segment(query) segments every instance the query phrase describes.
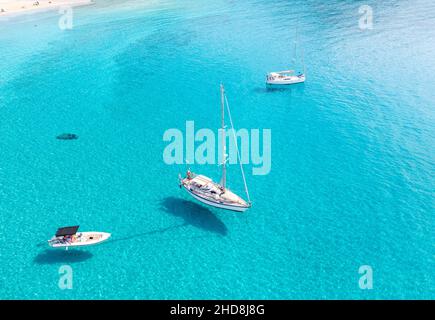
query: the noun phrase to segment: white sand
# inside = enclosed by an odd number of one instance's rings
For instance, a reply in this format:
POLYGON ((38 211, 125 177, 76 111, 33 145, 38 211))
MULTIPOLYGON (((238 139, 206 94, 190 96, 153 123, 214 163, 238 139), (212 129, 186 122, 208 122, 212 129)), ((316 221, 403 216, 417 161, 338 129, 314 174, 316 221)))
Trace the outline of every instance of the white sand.
POLYGON ((91 0, 20 0, 16 1, 4 0, 0 0, 0 18, 4 16, 14 16, 18 15, 50 10, 57 10, 61 7, 68 6, 72 7, 88 5, 95 3, 91 0), (38 6, 33 4, 39 2, 38 6))

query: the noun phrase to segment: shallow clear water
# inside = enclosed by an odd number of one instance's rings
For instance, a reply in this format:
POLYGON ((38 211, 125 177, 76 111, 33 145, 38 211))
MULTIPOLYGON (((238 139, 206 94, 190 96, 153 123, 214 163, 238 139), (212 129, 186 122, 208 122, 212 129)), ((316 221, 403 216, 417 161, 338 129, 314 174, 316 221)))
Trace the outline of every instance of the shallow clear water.
MULTIPOLYGON (((91 298, 186 298, 288 299, 293 298, 435 298, 434 254, 435 90, 435 4, 430 0, 369 2, 374 11, 374 30, 361 31, 358 26, 360 1, 197 1, 97 1, 97 5, 75 10, 74 30, 60 31, 57 13, 43 13, 0 22, 0 298, 84 299, 91 298), (170 128, 184 128, 186 120, 194 120, 198 127, 218 128, 219 82, 225 83, 236 127, 272 129, 272 170, 268 176, 253 176, 250 165, 245 168, 254 206, 246 215, 211 209, 197 204, 177 187, 177 176, 186 166, 167 166, 163 161, 163 133, 170 128), (99 246, 66 252, 50 250, 45 242, 59 226, 80 224, 81 229, 112 232, 112 240, 99 246), (303 48, 308 77, 306 84, 284 90, 267 91, 263 81, 267 71, 291 67, 296 33, 303 48), (360 290, 358 269, 362 264, 373 267, 374 290, 360 290), (69 264, 73 271, 73 290, 60 290, 58 269, 69 264), (59 141, 54 138, 65 131, 80 135, 77 141, 59 141)), ((235 191, 244 191, 237 166, 230 166, 230 185, 235 191)), ((219 170, 216 166, 192 166, 196 170, 217 178, 219 170)))

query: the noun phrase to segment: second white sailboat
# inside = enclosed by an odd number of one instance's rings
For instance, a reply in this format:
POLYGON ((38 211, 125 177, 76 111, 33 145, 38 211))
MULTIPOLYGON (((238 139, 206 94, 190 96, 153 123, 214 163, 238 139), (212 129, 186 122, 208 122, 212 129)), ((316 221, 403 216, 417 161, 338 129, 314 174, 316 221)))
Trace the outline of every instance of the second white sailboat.
MULTIPOLYGON (((288 70, 272 72, 268 73, 266 77, 266 85, 290 85, 302 83, 306 82, 306 70, 303 51, 301 48, 301 56, 303 68, 303 72, 299 72, 297 73, 293 70, 288 70)), ((295 50, 294 54, 296 60, 297 52, 297 44, 295 41, 295 50)), ((299 38, 297 34, 297 40, 299 38)))

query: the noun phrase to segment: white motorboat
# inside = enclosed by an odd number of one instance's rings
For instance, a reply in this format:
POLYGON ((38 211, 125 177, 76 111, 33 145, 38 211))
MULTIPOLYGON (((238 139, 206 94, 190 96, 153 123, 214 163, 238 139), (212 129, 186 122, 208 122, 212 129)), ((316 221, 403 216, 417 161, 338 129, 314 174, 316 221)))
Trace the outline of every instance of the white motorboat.
POLYGON ((267 75, 266 82, 269 85, 287 85, 301 83, 305 82, 306 76, 305 78, 305 74, 301 73, 296 75, 294 71, 292 70, 288 70, 284 71, 272 72, 267 75))
POLYGON ((71 227, 67 227, 59 228, 53 238, 48 241, 49 245, 54 248, 65 248, 67 251, 69 247, 75 247, 88 246, 98 244, 103 242, 110 238, 111 234, 103 232, 77 232, 80 226, 73 226, 71 227))
MULTIPOLYGON (((228 210, 243 212, 251 207, 251 203, 249 199, 249 194, 244 173, 242 164, 241 164, 239 151, 237 150, 238 157, 242 173, 246 194, 248 201, 246 201, 242 198, 228 189, 226 185, 226 165, 227 157, 225 149, 225 123, 224 119, 225 111, 225 101, 226 103, 228 113, 232 128, 233 127, 230 110, 228 104, 223 85, 221 85, 221 102, 222 138, 222 178, 220 183, 216 183, 211 179, 203 175, 197 175, 188 170, 185 178, 182 178, 179 174, 179 179, 180 187, 187 191, 189 194, 197 200, 207 205, 228 210)), ((237 140, 234 134, 235 144, 237 147, 237 140)))

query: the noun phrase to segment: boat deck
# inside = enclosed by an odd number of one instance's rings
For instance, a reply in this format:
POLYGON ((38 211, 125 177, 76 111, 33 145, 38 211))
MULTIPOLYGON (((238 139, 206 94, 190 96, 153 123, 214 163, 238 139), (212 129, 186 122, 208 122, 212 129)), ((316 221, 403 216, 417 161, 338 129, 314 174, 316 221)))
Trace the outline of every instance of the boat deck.
POLYGON ((247 202, 237 195, 228 189, 222 190, 221 186, 210 179, 202 175, 197 175, 190 179, 186 178, 182 180, 183 185, 189 189, 192 192, 198 195, 206 198, 212 201, 227 203, 235 205, 244 206, 250 206, 247 202))

